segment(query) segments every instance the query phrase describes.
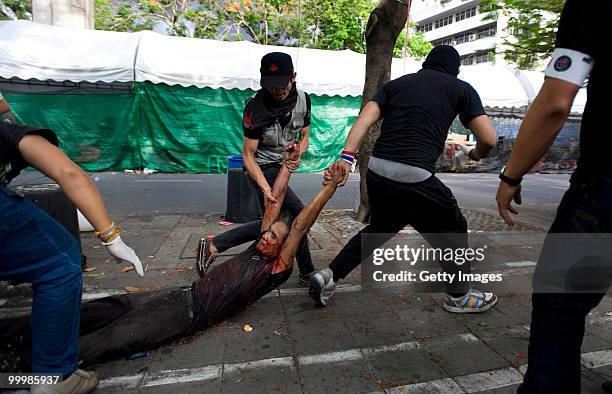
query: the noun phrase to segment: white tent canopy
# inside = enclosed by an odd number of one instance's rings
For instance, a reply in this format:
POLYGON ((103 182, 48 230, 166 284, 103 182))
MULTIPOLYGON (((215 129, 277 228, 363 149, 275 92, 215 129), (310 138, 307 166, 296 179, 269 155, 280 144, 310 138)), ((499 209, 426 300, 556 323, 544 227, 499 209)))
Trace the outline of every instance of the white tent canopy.
MULTIPOLYGON (((0 77, 11 78, 81 82, 141 82, 145 81, 175 85, 233 89, 259 89, 259 59, 266 53, 276 51, 286 52, 292 56, 298 75, 299 87, 312 94, 334 96, 358 96, 362 94, 365 77, 365 56, 348 50, 330 51, 302 48, 264 46, 246 42, 227 42, 211 40, 171 37, 152 32, 127 33, 61 28, 24 21, 0 22, 0 77)), ((521 108, 533 101, 545 78, 541 72, 524 72, 501 66, 478 65, 461 68, 460 78, 470 83, 479 93, 486 107, 521 108)), ((422 66, 418 62, 393 59, 392 78, 415 72, 422 66)), ((585 91, 580 91, 572 112, 583 112, 586 96, 585 91)))
POLYGON ((79 82, 83 81, 94 82, 128 82, 134 79, 133 66, 139 38, 138 34, 63 28, 23 21, 11 21, 9 22, 0 22, 0 77, 9 78, 17 77, 25 80, 30 79, 79 82))

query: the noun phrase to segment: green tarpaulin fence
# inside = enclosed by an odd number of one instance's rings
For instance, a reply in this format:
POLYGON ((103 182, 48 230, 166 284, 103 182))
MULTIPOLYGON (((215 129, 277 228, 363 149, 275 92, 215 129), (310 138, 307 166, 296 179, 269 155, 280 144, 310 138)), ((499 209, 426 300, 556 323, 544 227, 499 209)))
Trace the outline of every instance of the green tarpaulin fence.
MULTIPOLYGON (((42 94, 4 93, 21 123, 52 129, 59 135, 62 149, 87 171, 104 171, 147 168, 163 172, 220 173, 226 172, 228 155, 242 152, 241 116, 245 100, 255 92, 249 91, 173 86, 145 82, 135 84, 133 92, 110 94, 42 94)), ((312 96, 312 123, 308 153, 304 156, 300 171, 309 172, 323 170, 337 159, 351 126, 359 111, 361 97, 312 96)))

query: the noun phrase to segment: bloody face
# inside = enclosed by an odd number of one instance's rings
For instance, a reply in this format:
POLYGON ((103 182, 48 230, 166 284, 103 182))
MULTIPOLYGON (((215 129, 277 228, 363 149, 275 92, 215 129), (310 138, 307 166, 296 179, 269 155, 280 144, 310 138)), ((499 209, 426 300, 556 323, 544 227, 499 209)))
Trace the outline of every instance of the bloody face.
POLYGON ((256 247, 257 252, 261 255, 268 258, 277 257, 286 238, 288 231, 287 226, 282 222, 276 222, 266 231, 265 231, 256 247))

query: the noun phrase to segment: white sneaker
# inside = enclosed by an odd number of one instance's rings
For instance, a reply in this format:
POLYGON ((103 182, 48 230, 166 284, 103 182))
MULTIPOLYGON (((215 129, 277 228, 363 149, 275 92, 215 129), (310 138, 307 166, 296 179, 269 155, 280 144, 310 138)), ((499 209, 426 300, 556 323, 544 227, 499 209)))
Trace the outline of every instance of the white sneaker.
POLYGON ((443 307, 446 311, 454 313, 478 313, 483 312, 493 307, 497 303, 498 299, 494 293, 485 293, 475 289, 470 289, 466 295, 456 298, 448 296, 443 305, 443 307))
POLYGON ((308 294, 312 297, 319 306, 326 306, 327 303, 331 298, 336 288, 336 284, 333 279, 333 273, 330 268, 326 268, 313 275, 310 279, 308 294))
POLYGON ((60 383, 56 384, 46 384, 32 385, 30 391, 31 394, 85 394, 90 392, 98 386, 99 379, 96 373, 77 369, 74 373, 60 383))

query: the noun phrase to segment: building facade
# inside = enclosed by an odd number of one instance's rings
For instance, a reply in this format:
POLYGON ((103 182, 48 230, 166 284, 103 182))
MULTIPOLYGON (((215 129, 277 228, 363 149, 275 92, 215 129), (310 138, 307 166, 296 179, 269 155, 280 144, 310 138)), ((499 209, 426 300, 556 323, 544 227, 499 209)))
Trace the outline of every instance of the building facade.
POLYGON ((442 4, 438 1, 425 1, 424 7, 411 18, 417 24, 417 31, 424 33, 424 38, 435 46, 442 45, 451 45, 455 47, 461 56, 462 65, 471 65, 494 62, 501 65, 506 64, 500 49, 508 35, 506 32, 507 18, 500 14, 488 12, 486 8, 480 6, 480 0, 452 0, 442 4))

